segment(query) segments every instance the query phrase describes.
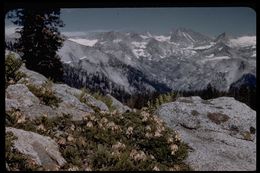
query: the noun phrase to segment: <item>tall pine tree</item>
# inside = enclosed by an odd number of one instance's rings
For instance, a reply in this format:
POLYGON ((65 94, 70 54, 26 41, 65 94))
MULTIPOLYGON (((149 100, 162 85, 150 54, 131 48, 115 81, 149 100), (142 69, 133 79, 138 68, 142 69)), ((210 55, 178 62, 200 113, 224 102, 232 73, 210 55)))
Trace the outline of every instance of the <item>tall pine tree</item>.
POLYGON ((58 28, 64 26, 63 22, 60 18, 60 9, 17 9, 9 13, 8 18, 16 25, 21 26, 21 29, 16 32, 20 34, 20 38, 16 40, 16 42, 14 45, 15 49, 21 54, 21 57, 24 61, 27 68, 38 72, 49 78, 50 78, 56 81, 62 81, 63 71, 62 64, 60 60, 60 57, 56 54, 57 50, 61 47, 64 40, 59 32, 58 28))

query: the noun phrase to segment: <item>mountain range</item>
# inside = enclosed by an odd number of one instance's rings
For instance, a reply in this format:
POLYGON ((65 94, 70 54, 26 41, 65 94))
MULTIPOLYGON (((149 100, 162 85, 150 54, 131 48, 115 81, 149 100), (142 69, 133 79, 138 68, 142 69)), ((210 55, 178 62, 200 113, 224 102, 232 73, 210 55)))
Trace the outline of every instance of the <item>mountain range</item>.
MULTIPOLYGON (((155 35, 148 32, 144 33, 130 32, 119 32, 115 31, 83 33, 77 36, 65 36, 65 40, 62 48, 57 51, 65 68, 65 82, 79 88, 84 86, 88 88, 97 89, 107 93, 112 93, 116 88, 128 94, 151 92, 157 91, 162 92, 173 91, 184 91, 203 90, 209 85, 220 91, 228 91, 231 85, 240 80, 245 75, 252 75, 256 81, 256 36, 242 36, 234 38, 224 32, 215 38, 210 37, 198 32, 185 28, 173 29, 168 35, 155 35)), ((9 41, 13 38, 7 35, 5 40, 9 41)))
MULTIPOLYGON (((256 76, 256 36, 245 36, 234 38, 223 33, 214 39, 200 33, 184 28, 174 29, 169 35, 153 35, 149 33, 141 33, 127 32, 125 33, 113 31, 92 33, 80 36, 67 37, 62 48, 58 52, 63 62, 68 66, 77 69, 79 78, 86 82, 84 74, 101 76, 114 85, 118 86, 128 93, 144 92, 143 89, 151 91, 166 90, 180 90, 188 91, 205 89, 209 83, 218 90, 223 91, 227 91, 231 84, 239 80, 243 75, 248 74, 256 76), (158 83, 162 86, 158 88, 158 83)), ((109 91, 109 85, 105 88, 109 91)))

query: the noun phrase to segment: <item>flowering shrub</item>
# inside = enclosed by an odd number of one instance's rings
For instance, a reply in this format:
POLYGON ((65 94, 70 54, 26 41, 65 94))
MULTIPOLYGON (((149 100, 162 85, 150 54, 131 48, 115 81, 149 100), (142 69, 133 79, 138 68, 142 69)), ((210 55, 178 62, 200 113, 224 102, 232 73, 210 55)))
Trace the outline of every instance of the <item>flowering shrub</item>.
POLYGON ((105 170, 108 171, 145 171, 190 170, 189 166, 183 163, 183 159, 187 156, 187 146, 182 142, 179 134, 167 127, 161 119, 143 110, 135 112, 129 112, 121 114, 118 113, 114 114, 110 112, 104 112, 86 113, 85 117, 80 121, 72 121, 70 115, 66 115, 62 117, 46 118, 48 117, 41 117, 34 120, 27 120, 23 123, 15 123, 11 125, 17 128, 25 129, 30 127, 30 130, 46 136, 49 136, 57 142, 60 151, 67 162, 60 170, 99 171, 105 170), (145 121, 142 120, 146 117, 145 121))

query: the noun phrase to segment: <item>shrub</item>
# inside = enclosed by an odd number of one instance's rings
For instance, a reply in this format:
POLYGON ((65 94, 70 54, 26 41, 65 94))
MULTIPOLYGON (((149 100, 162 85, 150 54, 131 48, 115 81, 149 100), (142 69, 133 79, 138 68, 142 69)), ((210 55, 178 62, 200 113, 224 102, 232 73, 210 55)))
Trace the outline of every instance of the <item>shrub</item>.
POLYGON ((181 170, 190 170, 189 166, 182 161, 187 157, 188 147, 181 141, 176 132, 166 126, 158 117, 143 111, 138 111, 136 112, 128 112, 123 114, 98 112, 92 114, 88 114, 80 121, 72 121, 71 116, 67 115, 60 117, 55 117, 51 118, 41 117, 31 120, 26 121, 24 126, 21 124, 17 125, 17 128, 26 128, 25 126, 29 124, 33 127, 31 131, 44 135, 49 136, 55 140, 58 144, 62 155, 68 163, 59 169, 62 170, 78 170, 109 171, 113 170, 124 171, 150 171, 154 169, 165 170, 170 170, 174 165, 181 170), (178 149, 173 152, 170 146, 174 144, 178 149), (41 125, 47 130, 43 131, 36 128, 41 125), (161 135, 156 137, 156 131, 160 130, 161 135), (150 138, 146 136, 148 132, 152 134, 150 138), (69 140, 69 135, 73 138, 69 140))
POLYGON ((19 71, 18 71, 22 64, 22 61, 16 58, 14 54, 12 53, 11 53, 7 55, 5 59, 5 85, 6 83, 5 87, 7 87, 10 83, 14 82, 14 83, 21 79, 21 78, 25 76, 25 74, 19 71))
POLYGON ((37 86, 31 84, 27 84, 28 89, 36 96, 40 99, 42 103, 49 106, 53 106, 58 107, 58 103, 62 102, 61 101, 60 99, 55 96, 52 90, 52 83, 49 79, 48 81, 44 83, 41 87, 37 87, 37 86))
POLYGON ((155 111, 159 106, 165 103, 172 102, 176 100, 177 96, 178 95, 174 92, 169 93, 161 94, 159 96, 152 100, 149 100, 147 103, 148 108, 151 113, 155 111))

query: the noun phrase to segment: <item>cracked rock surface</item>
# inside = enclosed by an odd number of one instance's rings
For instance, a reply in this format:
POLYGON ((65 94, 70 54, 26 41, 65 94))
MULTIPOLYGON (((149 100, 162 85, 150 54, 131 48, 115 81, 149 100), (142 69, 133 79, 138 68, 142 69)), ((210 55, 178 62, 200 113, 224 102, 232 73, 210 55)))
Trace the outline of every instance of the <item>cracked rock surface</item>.
POLYGON ((209 100, 204 100, 196 96, 194 97, 178 98, 175 102, 167 103, 162 105, 156 110, 156 114, 160 117, 172 128, 179 132, 183 141, 189 145, 191 149, 190 150, 189 155, 186 161, 194 170, 207 171, 222 171, 226 170, 239 171, 249 171, 256 170, 256 112, 243 103, 237 101, 233 98, 229 97, 221 97, 209 100))

